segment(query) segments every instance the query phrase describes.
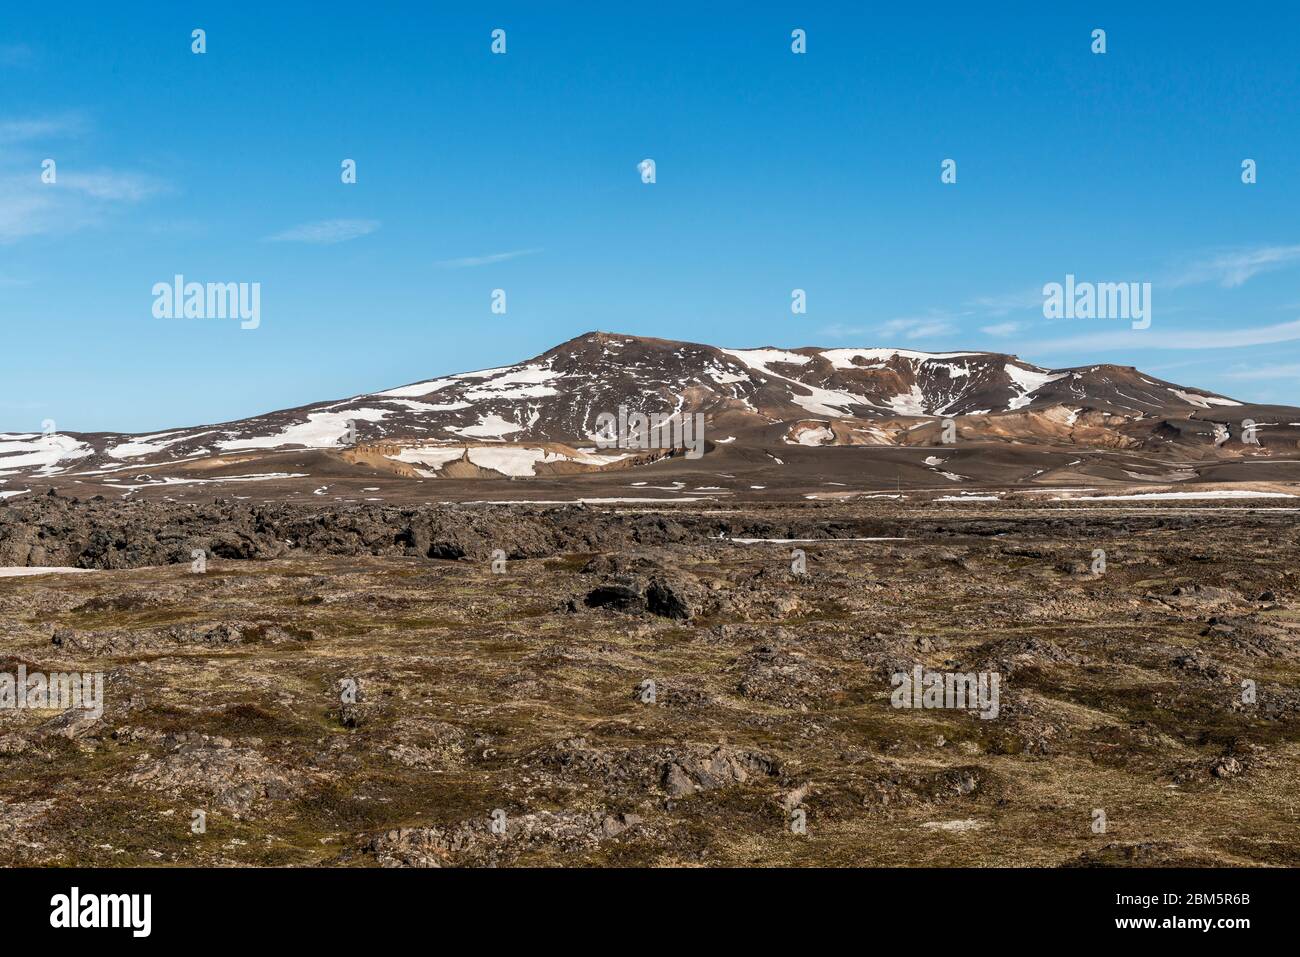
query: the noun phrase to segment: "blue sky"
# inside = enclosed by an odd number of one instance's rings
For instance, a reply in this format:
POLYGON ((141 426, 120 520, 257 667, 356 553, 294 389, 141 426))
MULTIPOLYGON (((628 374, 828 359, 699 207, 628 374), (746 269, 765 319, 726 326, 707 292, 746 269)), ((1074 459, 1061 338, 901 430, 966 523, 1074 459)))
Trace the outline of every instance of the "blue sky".
POLYGON ((592 328, 737 346, 895 346, 929 351, 1002 350, 1053 367, 1112 361, 1247 400, 1300 404, 1300 122, 1300 74, 1289 41, 1300 25, 1296 9, 1226 11, 1203 4, 999 4, 923 4, 910 13, 845 3, 462 4, 140 4, 69 3, 54 17, 38 5, 6 4, 0 29, 0 430, 38 430, 46 417, 66 431, 141 431, 218 421, 526 358, 592 328), (1120 320, 1043 318, 1041 287, 1070 273, 1081 281, 1153 283, 1152 328, 1137 332, 1120 320), (151 287, 179 273, 194 281, 261 283, 261 324, 153 318, 151 287), (790 313, 793 288, 807 290, 808 314, 790 313), (790 31, 807 30, 807 54, 790 52, 790 31), (492 29, 506 29, 507 54, 490 53, 492 29), (342 159, 357 160, 358 183, 340 182, 342 159), (943 159, 957 160, 957 184, 939 182, 943 159), (653 158, 658 182, 643 184, 636 164, 653 158), (1241 183, 1242 159, 1258 162, 1258 183, 1241 183), (40 182, 42 159, 57 160, 57 183, 40 182), (207 30, 207 53, 191 53, 192 29, 207 30), (1092 54, 1090 32, 1106 29, 1107 53, 1092 54), (507 291, 507 314, 490 312, 494 288, 507 291))

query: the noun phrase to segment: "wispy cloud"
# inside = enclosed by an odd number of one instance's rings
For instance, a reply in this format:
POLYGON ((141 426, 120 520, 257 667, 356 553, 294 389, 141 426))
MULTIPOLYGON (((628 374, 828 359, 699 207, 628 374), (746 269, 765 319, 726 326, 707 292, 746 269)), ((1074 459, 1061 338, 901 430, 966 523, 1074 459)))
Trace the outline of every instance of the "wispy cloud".
POLYGON ((988 335, 999 337, 1006 337, 1014 334, 1022 328, 1022 324, 1014 321, 1009 321, 981 327, 980 331, 988 335))
POLYGON ((55 213, 57 206, 54 196, 40 196, 24 184, 20 185, 10 180, 0 182, 0 243, 11 243, 28 236, 38 235, 51 231, 58 221, 55 213))
POLYGON ((1270 364, 1236 369, 1219 374, 1224 378, 1238 380, 1254 380, 1293 379, 1300 377, 1300 363, 1290 363, 1286 364, 1270 364))
POLYGON ((937 316, 899 318, 888 321, 880 327, 880 331, 888 335, 900 335, 907 340, 932 338, 957 332, 957 327, 945 318, 937 316))
POLYGON ((274 242, 296 242, 312 244, 334 244, 353 240, 375 232, 380 226, 379 221, 355 219, 334 219, 302 224, 271 236, 265 237, 263 241, 274 242))
POLYGON ((28 173, 0 176, 0 243, 12 243, 31 236, 64 234, 100 223, 112 214, 167 189, 166 184, 153 178, 130 172, 107 170, 67 173, 60 171, 55 183, 42 183, 39 170, 35 169, 28 173))
POLYGON ((1238 287, 1261 272, 1288 267, 1300 263, 1300 245, 1272 245, 1250 248, 1222 251, 1194 261, 1164 284, 1174 288, 1214 281, 1224 288, 1238 287))
POLYGON ((452 269, 467 268, 498 263, 541 252, 541 248, 529 248, 480 256, 443 260, 433 263, 437 268, 452 269))
POLYGON ((0 144, 11 145, 33 141, 77 136, 84 132, 87 126, 85 119, 77 114, 64 114, 62 115, 32 118, 0 120, 0 144))
POLYGON ((1009 293, 990 296, 980 296, 967 301, 966 305, 979 314, 992 317, 999 317, 1007 315, 1012 312, 1033 309, 1041 309, 1044 298, 1040 287, 1009 293))
POLYGON ((1216 357, 1206 356, 1195 356, 1191 358, 1181 359, 1174 361, 1163 361, 1152 364, 1144 363, 1143 370, 1150 374, 1163 376, 1167 373, 1192 368, 1205 368, 1208 364, 1215 369, 1221 364, 1216 357))
MULTIPOLYGON (((18 155, 34 146, 46 149, 58 140, 79 137, 91 127, 87 119, 81 113, 71 112, 43 116, 0 119, 0 146, 7 147, 5 168, 0 171, 0 244, 8 244, 32 236, 65 234, 100 223, 116 212, 166 190, 167 184, 153 177, 122 170, 69 168, 68 164, 59 164, 54 182, 44 182, 44 168, 36 161, 43 155, 58 159, 57 151, 18 155)), ((1 61, 11 48, 0 46, 1 61)))
POLYGON ((1275 344, 1300 340, 1300 319, 1292 322, 1249 328, 1221 328, 1209 331, 1152 328, 1145 330, 1124 329, 1112 332, 1101 332, 1032 343, 1023 346, 1023 350, 1047 353, 1074 350, 1137 350, 1146 349, 1169 350, 1216 350, 1275 344))
POLYGON ((58 187, 78 192, 92 199, 104 201, 135 203, 165 190, 165 184, 151 177, 127 172, 105 171, 89 171, 61 174, 58 179, 58 187))
POLYGON ((818 329, 819 336, 829 339, 853 339, 861 341, 874 341, 882 337, 888 337, 914 340, 949 335, 958 331, 957 327, 946 313, 935 313, 921 316, 895 318, 878 325, 847 325, 836 323, 818 329))

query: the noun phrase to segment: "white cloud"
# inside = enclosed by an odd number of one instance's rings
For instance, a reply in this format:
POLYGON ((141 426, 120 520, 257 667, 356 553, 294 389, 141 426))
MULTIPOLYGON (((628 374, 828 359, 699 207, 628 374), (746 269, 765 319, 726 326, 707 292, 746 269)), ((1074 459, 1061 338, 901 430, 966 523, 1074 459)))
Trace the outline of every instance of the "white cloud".
POLYGON ((1279 364, 1263 365, 1252 368, 1243 368, 1221 373, 1221 377, 1229 379, 1242 380, 1294 379, 1300 376, 1300 363, 1292 363, 1288 364, 1279 364))
POLYGON ((302 224, 271 236, 265 237, 263 241, 276 242, 297 242, 313 244, 334 244, 352 240, 375 232, 381 224, 374 220, 344 219, 335 219, 302 224))
POLYGON ((65 138, 78 135, 86 129, 86 121, 75 113, 65 115, 23 119, 10 119, 0 121, 0 144, 10 145, 37 140, 46 140, 54 138, 65 138))
POLYGON ((945 315, 936 313, 932 315, 896 318, 877 326, 833 324, 818 329, 818 335, 829 338, 862 340, 882 336, 891 336, 911 340, 930 338, 947 335, 957 332, 957 328, 945 315))
POLYGON ((1300 320, 1268 326, 1247 328, 1221 328, 1210 331, 1197 331, 1174 329, 1121 330, 1113 332, 1100 332, 1029 344, 1022 347, 1026 351, 1046 352, 1091 349, 1099 350, 1142 349, 1184 350, 1223 349, 1275 344, 1300 340, 1300 320))
POLYGON ((161 182, 138 174, 108 170, 80 173, 65 173, 60 169, 56 183, 48 184, 41 181, 39 168, 30 172, 0 177, 0 243, 11 243, 30 236, 63 234, 98 224, 110 215, 128 205, 137 203, 165 189, 161 182))
POLYGON ((980 331, 988 335, 999 337, 1011 336, 1022 328, 1022 324, 1012 321, 1008 321, 987 326, 981 327, 980 331))
POLYGON ((1014 311, 1041 309, 1043 298, 1041 287, 1012 293, 990 296, 981 296, 967 301, 966 305, 981 314, 993 317, 1002 317, 1014 311))
POLYGON ((533 248, 505 252, 473 257, 468 257, 438 261, 434 263, 435 267, 450 269, 465 268, 492 264, 506 261, 523 256, 539 253, 541 249, 533 248))
POLYGON ((1286 267, 1300 262, 1300 245, 1274 245, 1220 252, 1191 264, 1165 285, 1176 287, 1215 281, 1224 288, 1233 288, 1241 285, 1260 272, 1286 267))
POLYGON ((956 326, 944 318, 933 316, 912 317, 893 319, 883 324, 880 328, 885 334, 902 335, 905 340, 932 338, 957 332, 956 326))
POLYGON ((145 176, 129 173, 106 171, 59 173, 57 187, 79 191, 92 199, 119 202, 137 202, 165 189, 160 182, 145 176))
MULTIPOLYGON (((56 203, 53 196, 43 196, 21 188, 11 181, 0 181, 0 243, 10 243, 27 236, 38 235, 51 231, 59 220, 55 212, 56 203)), ((85 223, 75 224, 68 223, 73 229, 85 223)))
MULTIPOLYGON (((12 147, 27 144, 43 149, 29 157, 17 157, 12 148, 8 152, 9 162, 0 174, 0 244, 9 244, 30 236, 64 234, 97 224, 127 205, 137 203, 165 189, 165 184, 151 177, 131 172, 107 169, 86 170, 59 163, 55 182, 47 183, 42 180, 43 169, 38 160, 46 155, 58 161, 58 151, 44 152, 49 141, 79 136, 88 128, 88 122, 79 113, 0 120, 0 146, 12 147)), ((7 48, 0 47, 0 59, 7 48)))

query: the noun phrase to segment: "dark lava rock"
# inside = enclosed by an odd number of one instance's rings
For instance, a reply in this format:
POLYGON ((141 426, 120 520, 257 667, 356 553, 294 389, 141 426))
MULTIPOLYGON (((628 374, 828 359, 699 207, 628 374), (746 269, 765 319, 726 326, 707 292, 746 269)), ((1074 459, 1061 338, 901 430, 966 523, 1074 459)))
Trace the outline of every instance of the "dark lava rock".
POLYGON ((622 611, 638 611, 645 607, 645 601, 640 591, 632 585, 619 583, 607 583, 594 588, 585 596, 584 603, 589 607, 607 607, 622 611))
POLYGON ((689 594, 689 587, 683 583, 660 579, 651 582, 645 593, 646 608, 652 613, 660 616, 684 620, 691 619, 698 607, 689 594))

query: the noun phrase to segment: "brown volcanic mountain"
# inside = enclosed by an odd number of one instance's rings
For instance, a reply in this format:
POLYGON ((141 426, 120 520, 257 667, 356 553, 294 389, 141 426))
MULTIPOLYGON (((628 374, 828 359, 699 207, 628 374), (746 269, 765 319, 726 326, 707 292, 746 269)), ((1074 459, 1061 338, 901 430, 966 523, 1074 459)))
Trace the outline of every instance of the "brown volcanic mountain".
POLYGON ((906 465, 877 454, 895 478, 1003 483, 1037 480, 1060 467, 1054 460, 1024 471, 1002 467, 1032 452, 1122 453, 1104 477, 1115 482, 1155 475, 1171 482, 1191 478, 1279 480, 1275 473, 1201 475, 1186 468, 1272 459, 1296 449, 1300 409, 1249 406, 1220 395, 1155 379, 1131 367, 1108 365, 1046 370, 1005 354, 974 352, 930 353, 891 349, 728 349, 593 331, 517 365, 454 375, 227 423, 148 434, 0 435, 0 496, 35 480, 134 489, 218 480, 230 482, 305 478, 348 473, 415 479, 554 477, 637 468, 665 457, 663 452, 596 448, 597 416, 604 412, 703 413, 708 453, 696 468, 735 471, 775 463, 832 472, 831 448, 936 449, 959 455, 973 467, 957 473, 935 454, 906 465), (1243 420, 1257 422, 1259 444, 1247 441, 1243 420), (971 461, 982 447, 987 462, 971 461))

